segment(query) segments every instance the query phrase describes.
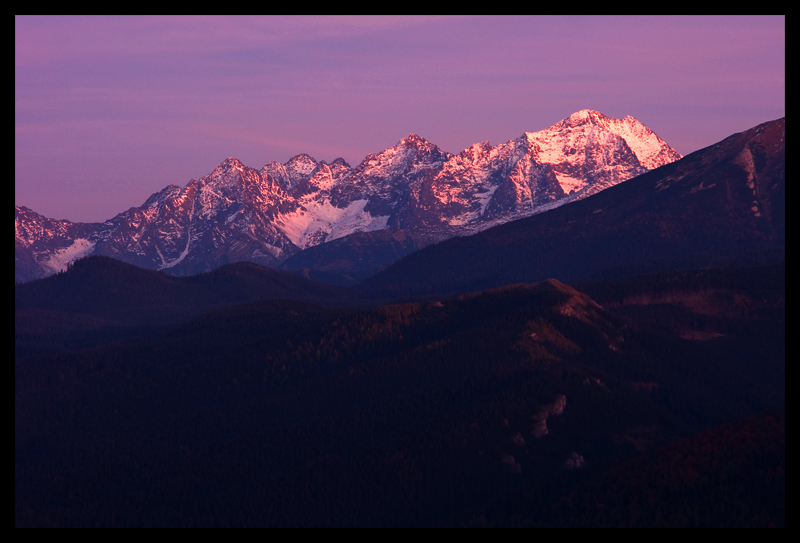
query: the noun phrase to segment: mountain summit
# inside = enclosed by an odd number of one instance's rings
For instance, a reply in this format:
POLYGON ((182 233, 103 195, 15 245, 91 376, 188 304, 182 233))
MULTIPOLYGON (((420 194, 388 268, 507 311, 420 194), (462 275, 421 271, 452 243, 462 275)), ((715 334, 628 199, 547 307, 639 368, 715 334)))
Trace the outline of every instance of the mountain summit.
POLYGON ((454 156, 412 132, 394 146, 364 158, 354 169, 340 157, 329 164, 299 153, 284 164, 269 162, 258 171, 231 157, 223 161, 213 172, 180 188, 173 184, 152 195, 143 205, 128 210, 103 223, 85 224, 51 220, 22 207, 15 208, 15 276, 19 282, 57 273, 77 257, 95 254, 107 255, 145 268, 166 270, 178 274, 193 274, 236 261, 249 261, 274 267, 301 251, 351 235, 385 230, 402 231, 415 240, 415 247, 481 230, 578 200, 680 158, 661 138, 631 116, 615 120, 593 110, 582 110, 550 127, 492 147, 488 142, 476 143, 454 156))
POLYGON ((440 295, 482 290, 510 284, 538 282, 552 276, 568 282, 601 277, 621 277, 672 269, 751 265, 782 260, 785 250, 785 118, 764 123, 691 154, 681 160, 639 176, 572 205, 505 224, 469 237, 452 239, 417 252, 365 281, 361 286, 385 297, 388 291, 397 296, 440 295))

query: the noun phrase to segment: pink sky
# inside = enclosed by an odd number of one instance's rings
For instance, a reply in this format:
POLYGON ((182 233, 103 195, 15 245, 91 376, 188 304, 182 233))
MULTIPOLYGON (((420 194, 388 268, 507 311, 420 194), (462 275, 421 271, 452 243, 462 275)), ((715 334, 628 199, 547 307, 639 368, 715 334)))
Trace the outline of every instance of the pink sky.
POLYGON ((230 155, 255 168, 304 152, 327 162, 341 156, 355 167, 367 153, 382 151, 413 131, 453 154, 480 140, 497 144, 547 127, 583 108, 595 109, 613 117, 635 116, 684 155, 735 133, 785 115, 785 17, 59 17, 15 17, 15 202, 49 217, 84 222, 103 221, 132 206, 141 205, 149 195, 169 184, 183 185, 208 173, 230 155))

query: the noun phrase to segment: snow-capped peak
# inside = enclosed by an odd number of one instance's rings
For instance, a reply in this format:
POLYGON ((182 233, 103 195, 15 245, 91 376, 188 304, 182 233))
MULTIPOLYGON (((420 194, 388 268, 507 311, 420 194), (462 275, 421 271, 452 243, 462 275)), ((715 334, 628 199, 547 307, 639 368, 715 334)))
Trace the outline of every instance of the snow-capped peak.
POLYGON ((303 153, 292 157, 289 160, 286 164, 286 169, 290 176, 295 179, 302 177, 310 176, 313 171, 316 167, 318 163, 313 157, 303 153))
POLYGON ((246 167, 241 161, 234 157, 227 157, 213 172, 221 171, 219 172, 228 172, 232 170, 236 170, 241 171, 246 167))
POLYGON ((342 158, 341 157, 334 159, 330 164, 330 165, 332 169, 343 168, 350 168, 350 165, 342 158))
POLYGON ((598 145, 615 147, 626 146, 632 151, 643 168, 649 170, 681 158, 681 155, 672 149, 652 131, 636 119, 629 115, 622 119, 608 117, 594 110, 585 109, 574 113, 567 118, 553 126, 538 132, 525 133, 530 143, 535 142, 539 148, 539 161, 552 163, 559 160, 562 155, 573 155, 578 148, 598 145))
POLYGON ((208 175, 191 181, 183 189, 173 184, 152 195, 142 207, 130 209, 101 225, 76 225, 39 219, 18 210, 16 234, 18 244, 36 252, 33 258, 42 266, 91 251, 105 251, 139 265, 183 273, 204 270, 232 259, 275 265, 302 249, 354 233, 390 229, 424 232, 427 241, 439 241, 455 235, 462 235, 558 206, 586 196, 681 157, 635 118, 614 119, 585 108, 548 128, 493 146, 487 141, 473 144, 454 156, 413 132, 391 147, 367 156, 353 169, 340 157, 328 164, 303 153, 293 156, 286 163, 268 162, 258 171, 229 156, 208 175))
POLYGON ((398 144, 398 146, 411 146, 415 147, 426 146, 433 146, 430 142, 424 138, 414 133, 410 133, 407 137, 402 139, 398 144))
POLYGON ((176 185, 168 185, 167 187, 149 197, 142 206, 144 208, 151 208, 160 205, 165 201, 171 198, 174 198, 181 193, 183 189, 176 185))
POLYGON ((586 124, 594 124, 603 125, 608 118, 598 111, 588 109, 584 109, 570 115, 565 121, 568 126, 578 126, 586 124))
POLYGON ((222 162, 211 174, 202 178, 205 183, 220 188, 230 186, 238 186, 241 182, 243 172, 253 169, 247 167, 240 161, 233 157, 229 157, 222 162))

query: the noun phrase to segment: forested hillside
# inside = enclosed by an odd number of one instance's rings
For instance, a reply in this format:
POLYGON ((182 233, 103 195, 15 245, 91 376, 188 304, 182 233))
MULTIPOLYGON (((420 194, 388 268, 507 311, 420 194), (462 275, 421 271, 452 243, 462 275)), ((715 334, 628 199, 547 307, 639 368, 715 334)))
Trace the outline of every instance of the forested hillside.
MULTIPOLYGON (((758 285, 714 278, 712 273, 674 277, 674 290, 690 292, 717 282, 719 297, 744 302, 749 310, 716 317, 734 333, 701 338, 681 337, 680 327, 660 327, 654 319, 630 318, 605 301, 610 298, 635 299, 652 280, 645 279, 626 294, 623 283, 593 286, 608 307, 558 281, 514 286, 454 298, 357 310, 325 308, 297 302, 260 302, 224 308, 161 334, 76 350, 17 358, 15 367, 15 524, 45 526, 403 526, 540 524, 543 506, 567 520, 562 498, 570 492, 591 496, 598 477, 620 463, 697 432, 785 405, 784 302, 779 270, 761 270, 761 276, 774 278, 758 285), (530 509, 510 515, 491 512, 516 491, 524 492, 530 509), (759 336, 771 326, 774 336, 759 336)), ((781 523, 781 511, 763 513, 750 504, 751 517, 734 520, 742 524, 781 523)), ((701 316, 696 307, 677 304, 682 311, 701 316)), ((608 522, 624 525, 628 517, 611 517, 608 522)), ((627 303, 617 309, 649 307, 627 303)), ((663 504, 662 516, 674 506, 663 504)))

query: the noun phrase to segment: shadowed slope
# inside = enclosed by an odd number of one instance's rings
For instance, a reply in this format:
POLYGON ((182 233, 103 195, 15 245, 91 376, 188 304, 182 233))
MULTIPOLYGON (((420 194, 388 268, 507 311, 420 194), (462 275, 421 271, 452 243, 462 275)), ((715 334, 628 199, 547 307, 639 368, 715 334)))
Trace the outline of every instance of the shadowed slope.
POLYGON ((373 295, 390 292, 396 295, 466 292, 512 283, 538 281, 550 276, 569 281, 596 276, 627 276, 659 270, 748 263, 743 255, 754 255, 755 259, 783 259, 785 240, 785 119, 779 119, 730 137, 714 145, 590 197, 529 218, 505 224, 473 236, 452 239, 416 252, 361 284, 364 292, 373 295))
POLYGON ((120 339, 160 333, 162 328, 195 318, 211 310, 261 300, 285 300, 308 301, 325 305, 348 305, 341 288, 321 284, 292 274, 244 262, 227 265, 207 273, 189 277, 177 277, 156 271, 143 269, 108 257, 92 256, 75 262, 68 271, 42 279, 15 286, 15 350, 17 356, 100 344, 120 339))

